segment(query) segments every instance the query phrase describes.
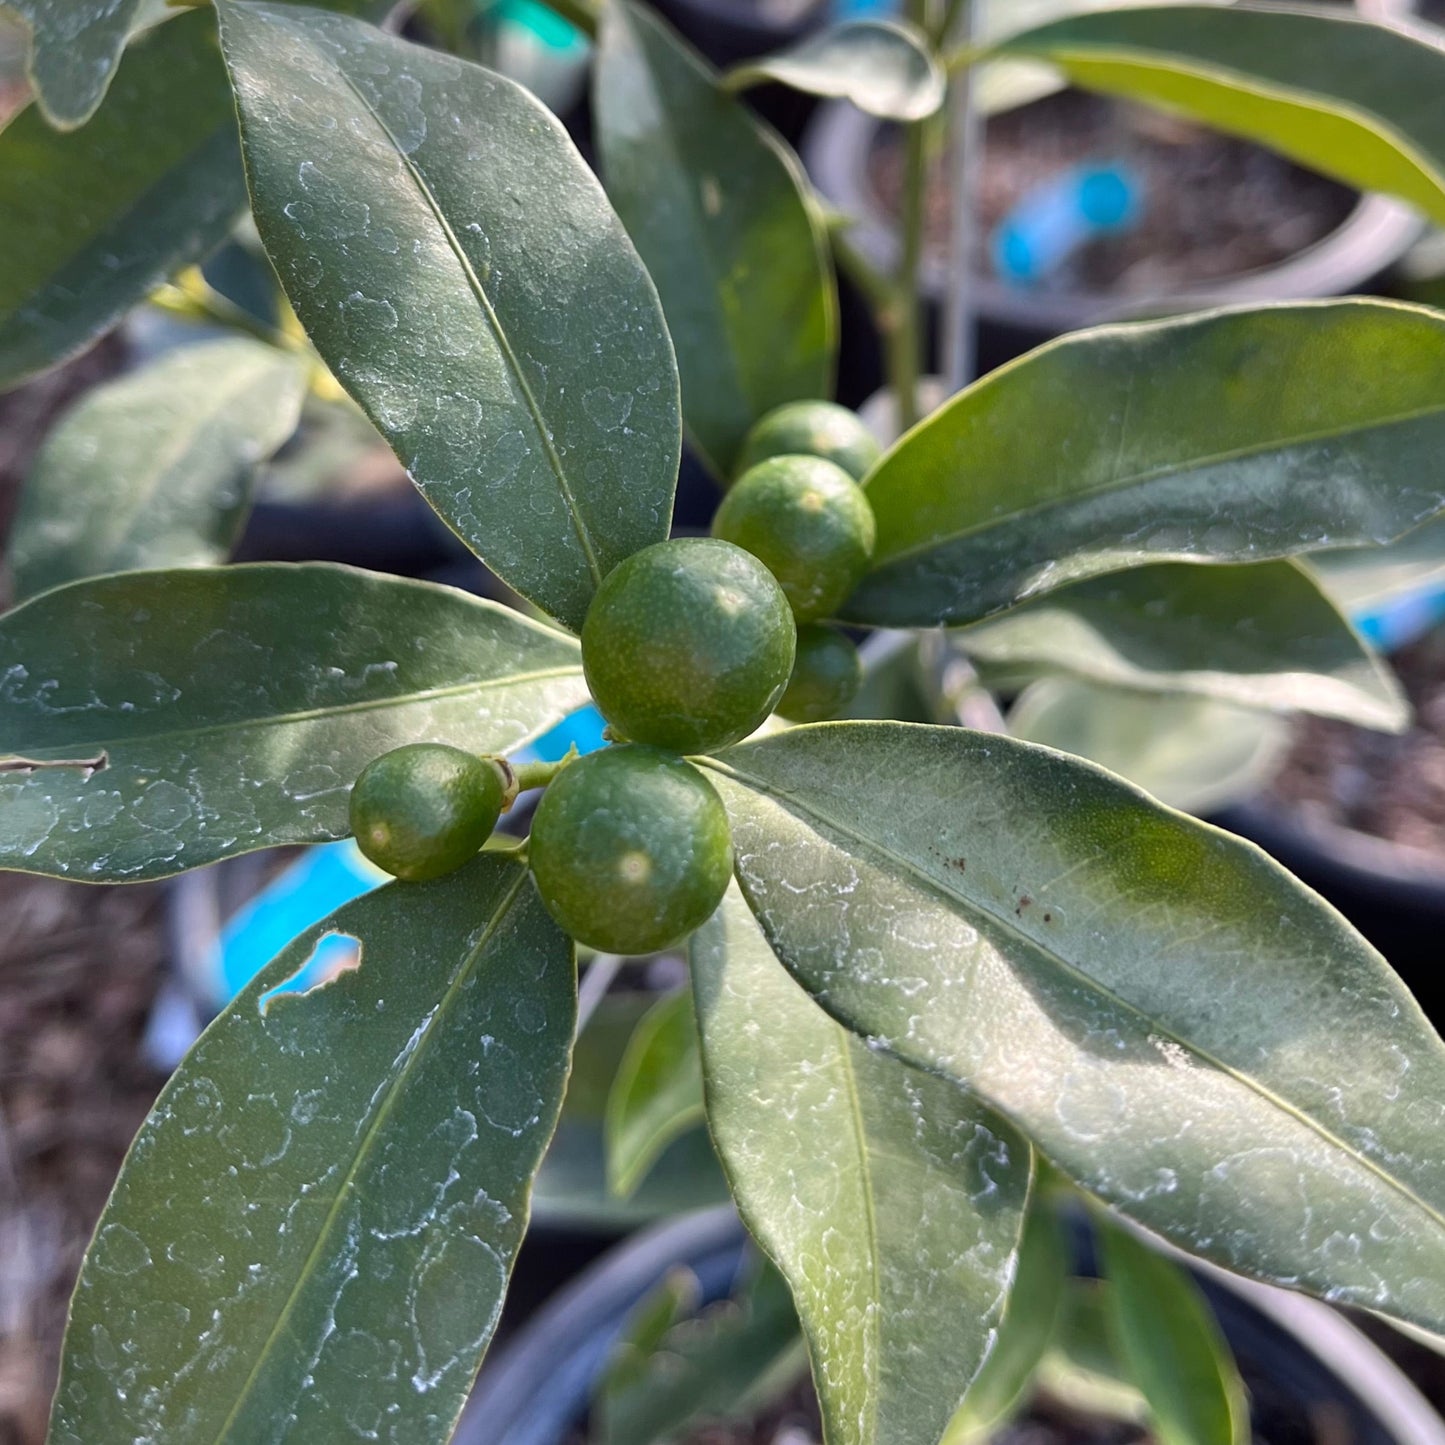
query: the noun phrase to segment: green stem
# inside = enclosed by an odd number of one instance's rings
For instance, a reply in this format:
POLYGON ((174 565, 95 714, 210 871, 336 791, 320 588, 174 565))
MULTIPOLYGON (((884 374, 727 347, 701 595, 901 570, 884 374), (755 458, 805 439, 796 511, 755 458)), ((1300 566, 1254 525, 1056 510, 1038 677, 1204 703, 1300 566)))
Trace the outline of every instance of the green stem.
POLYGON ((868 304, 884 350, 885 370, 890 389, 898 394, 899 377, 911 373, 916 377, 917 363, 913 361, 916 332, 910 337, 906 324, 910 305, 894 279, 881 272, 847 238, 844 221, 830 222, 829 233, 834 256, 840 270, 856 287, 868 304))
POLYGON ((178 275, 174 282, 161 285, 149 298, 152 305, 187 319, 208 322, 247 334, 280 350, 301 351, 308 349, 305 340, 268 325, 209 286, 195 267, 178 275))
MULTIPOLYGON (((908 124, 905 129, 905 159, 900 211, 900 255, 895 287, 899 314, 896 337, 887 352, 890 386, 894 393, 900 434, 918 421, 917 394, 923 354, 922 310, 919 292, 923 244, 929 131, 927 119, 908 124)), ((906 0, 905 17, 926 34, 929 30, 929 0, 906 0)))
POLYGON ((921 121, 908 124, 905 135, 905 163, 901 210, 901 248, 896 290, 899 315, 894 344, 890 349, 890 383, 895 394, 900 434, 917 422, 917 390, 921 366, 922 334, 919 291, 923 233, 923 203, 927 156, 925 124, 921 121))
POLYGON ((509 780, 504 793, 504 810, 509 809, 519 794, 533 789, 546 787, 560 772, 580 756, 575 743, 562 758, 554 762, 538 762, 515 765, 504 759, 497 760, 509 780))

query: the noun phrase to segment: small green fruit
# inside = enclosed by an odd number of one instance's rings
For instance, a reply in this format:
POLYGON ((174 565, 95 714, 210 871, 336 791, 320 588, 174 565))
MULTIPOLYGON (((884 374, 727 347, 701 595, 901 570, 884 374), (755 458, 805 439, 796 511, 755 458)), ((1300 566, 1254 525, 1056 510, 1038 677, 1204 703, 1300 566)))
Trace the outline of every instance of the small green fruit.
POLYGON ((768 716, 786 686, 794 659, 795 629, 784 593, 759 560, 727 541, 689 537, 656 544, 629 556, 604 579, 592 602, 581 636, 585 676, 597 706, 614 730, 628 740, 680 752, 706 752, 748 735, 768 716))
POLYGON ((713 914, 727 887, 732 871, 732 849, 726 812, 716 792, 692 765, 650 746, 625 745, 606 748, 566 767, 547 788, 535 813, 529 843, 529 861, 543 902, 559 924, 576 940, 597 950, 626 955, 650 954, 680 941, 713 914))
POLYGON ((424 743, 399 747, 375 759, 362 770, 351 792, 350 821, 360 852, 379 867, 402 880, 423 881, 454 871, 477 853, 495 828, 503 805, 505 781, 502 769, 494 760, 480 758, 448 745, 424 743))
POLYGON ((835 628, 819 624, 810 624, 799 628, 796 659, 791 680, 776 710, 783 718, 800 723, 818 722, 837 717, 856 696, 863 677, 862 665, 857 648, 847 636, 835 628))
POLYGON ((799 624, 833 615, 861 580, 871 558, 876 536, 875 520, 865 493, 843 469, 821 458, 793 455, 768 458, 744 474, 724 499, 713 520, 714 535, 734 543, 756 556, 778 579, 799 624))
POLYGON ((882 454, 875 438, 855 413, 834 403, 816 400, 788 403, 769 412, 755 424, 746 437, 734 475, 739 475, 762 461, 774 456, 803 454, 822 457, 836 464, 860 482, 882 454))

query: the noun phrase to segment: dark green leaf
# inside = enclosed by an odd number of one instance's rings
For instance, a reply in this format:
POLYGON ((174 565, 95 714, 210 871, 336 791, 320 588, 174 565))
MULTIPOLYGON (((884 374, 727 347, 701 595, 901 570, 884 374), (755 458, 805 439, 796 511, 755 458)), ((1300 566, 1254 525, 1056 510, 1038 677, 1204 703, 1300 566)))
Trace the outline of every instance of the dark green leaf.
POLYGON ((1246 566, 1198 566, 1162 564, 1085 580, 956 635, 965 652, 991 666, 1042 674, 1061 673, 1142 690, 1198 695, 1249 707, 1314 713, 1397 732, 1409 725, 1409 706, 1391 671, 1363 643, 1307 573, 1288 561, 1246 566))
POLYGON ((504 608, 452 589, 321 564, 270 565, 123 574, 55 588, 0 619, 0 867, 99 881, 157 877, 262 847, 344 836, 350 786, 367 761, 403 741, 441 741, 479 752, 500 752, 544 730, 586 697, 576 642, 504 608))
POLYGON ((573 949, 542 907, 523 865, 490 852, 440 882, 393 885, 348 905, 298 938, 246 988, 194 1048, 144 1124, 97 1230, 75 1291, 50 1445, 338 1440, 386 1434, 419 1445, 447 1440, 493 1330, 528 1213, 530 1183, 560 1108, 575 1017, 573 949), (359 965, 302 994, 272 992, 306 965, 321 939, 338 935, 358 940, 359 965))
POLYGON ((606 197, 555 118, 521 86, 469 63, 414 45, 355 20, 298 8, 227 1, 221 5, 223 42, 235 82, 258 228, 292 302, 317 349, 396 449, 428 501, 504 581, 576 630, 597 584, 624 556, 667 535, 680 443, 676 372, 656 293, 606 197))
POLYGON ((743 1219, 788 1280, 807 1336, 829 1445, 911 1445, 939 1437, 992 1344, 1014 1267, 1032 1167, 1030 1147, 964 1091, 871 1050, 819 1010, 782 968, 735 886, 693 941, 693 965, 709 1122, 743 1219))
POLYGON ((1399 195, 1439 221, 1445 221, 1445 117, 1437 101, 1445 88, 1445 50, 1436 31, 1396 29, 1322 6, 1272 10, 1212 5, 1175 5, 1104 10, 1065 18, 1009 38, 992 53, 1048 60, 1079 86, 1156 104, 1256 141, 1355 186, 1399 195))
POLYGON ((233 104, 216 44, 214 15, 199 10, 157 27, 131 46, 101 109, 81 133, 57 134, 32 105, 0 132, 0 389, 65 358, 92 340, 167 276, 206 255, 223 238, 246 204, 233 104))
POLYGON ((300 358, 239 336, 183 348, 142 369, 90 391, 51 433, 29 473, 11 533, 9 557, 16 598, 23 599, 62 583, 113 571, 208 564, 224 560, 244 520, 256 465, 283 444, 295 429, 308 378, 300 358))
POLYGON ((599 145, 607 188, 658 287, 678 351, 684 416, 692 440, 719 473, 729 474, 745 432, 764 413, 787 401, 829 395, 837 340, 836 302, 825 242, 807 201, 797 160, 716 83, 716 75, 651 13, 620 0, 609 0, 601 27, 594 97, 599 145))
POLYGON ((1095 328, 1054 342, 976 383, 900 440, 872 472, 869 489, 879 528, 874 570, 847 606, 850 617, 883 626, 975 621, 1070 582, 1151 561, 1246 562, 1395 538, 1445 506, 1445 477, 1436 461, 1445 443, 1445 398, 1436 380, 1445 364, 1445 315, 1400 304, 1349 300, 1217 312, 1183 319, 1095 328))
POLYGON ((785 1283, 773 1268, 763 1264, 735 1299, 712 1307, 697 1318, 674 1324, 677 1309, 686 1306, 685 1277, 672 1276, 642 1306, 603 1383, 593 1409, 599 1421, 599 1445, 650 1445, 680 1439, 688 1424, 699 1419, 744 1419, 790 1387, 806 1367, 798 1321, 785 1283))
POLYGON ((1115 1342, 1111 1317, 1113 1287, 1108 1281, 1089 1278, 1069 1279, 1053 1343, 1038 1368, 1038 1388, 1071 1409, 1142 1425, 1149 1423, 1148 1408, 1115 1342))
POLYGON ((1095 1229, 1110 1287, 1107 1297, 1116 1347, 1148 1404, 1153 1431, 1161 1445, 1248 1445, 1251 1438, 1249 1407, 1235 1361, 1208 1304, 1188 1273, 1178 1264, 1138 1241, 1128 1231, 1101 1220, 1095 1229))
POLYGON ((1019 1248, 1017 1272, 1009 1292, 995 1344, 943 1436, 942 1445, 981 1445, 1022 1406, 1043 1356, 1053 1340, 1070 1273, 1070 1255, 1056 1211, 1037 1183, 1029 1204, 1019 1248))
POLYGON ((4 7, 14 11, 31 32, 27 71, 40 109, 51 125, 68 131, 86 122, 99 106, 115 72, 141 0, 10 0, 4 0, 4 7))
POLYGON ((685 989, 659 1000, 639 1022, 622 1057, 610 1091, 605 1121, 609 1185, 617 1195, 630 1196, 668 1145, 704 1119, 702 1076, 690 989, 685 989))
POLYGON ((608 1188, 602 1126, 596 1122, 564 1117, 537 1181, 536 1212, 540 1220, 596 1233, 627 1230, 684 1212, 726 1204, 731 1197, 705 1128, 694 1128, 669 1145, 629 1199, 620 1199, 608 1188))
POLYGON ((1054 676, 1029 685, 1018 698, 1008 716, 1009 731, 1013 736, 1086 758, 1133 782, 1170 806, 1201 814, 1251 795, 1278 767, 1288 746, 1290 728, 1286 720, 1265 712, 1188 694, 1165 696, 1054 676))
POLYGON ((577 1042, 561 1121, 534 1188, 534 1212, 539 1219, 598 1232, 628 1229, 665 1216, 728 1202, 728 1191, 705 1128, 694 1128, 669 1145, 629 1199, 621 1200, 607 1187, 602 1124, 611 1087, 635 1027, 648 1007, 652 996, 638 989, 608 993, 593 1012, 577 1042))
POLYGON ((784 51, 741 64, 728 73, 724 84, 734 91, 763 81, 776 81, 808 93, 847 99, 864 111, 888 120, 915 121, 935 113, 943 103, 945 88, 943 73, 930 55, 926 39, 912 27, 892 21, 863 20, 843 23, 805 38, 784 51))
POLYGON ((793 729, 705 761, 731 816, 739 878, 779 958, 833 1015, 878 1046, 964 1085, 1010 1118, 1076 1182, 1144 1225, 1230 1268, 1440 1329, 1445 1317, 1445 1163, 1437 1144, 1445 1116, 1445 1046, 1387 964, 1336 913, 1253 846, 1166 809, 1109 774, 1074 759, 996 735, 898 724, 843 723, 793 729))

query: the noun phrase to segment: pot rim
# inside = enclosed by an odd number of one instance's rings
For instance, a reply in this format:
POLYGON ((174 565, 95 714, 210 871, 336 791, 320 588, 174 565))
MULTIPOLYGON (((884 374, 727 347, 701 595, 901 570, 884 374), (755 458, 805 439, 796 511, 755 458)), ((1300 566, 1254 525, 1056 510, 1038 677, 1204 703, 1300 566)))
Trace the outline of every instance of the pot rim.
MULTIPOLYGON (((1350 214, 1327 235, 1276 264, 1162 292, 1125 296, 1105 291, 1065 291, 1039 296, 983 276, 975 279, 976 302, 981 316, 1039 329, 1069 331, 1103 323, 1289 297, 1305 299, 1353 292, 1401 255, 1425 228, 1417 213, 1403 202, 1375 194, 1362 194, 1350 214)), ((803 160, 817 188, 832 206, 854 219, 849 238, 873 264, 888 270, 896 263, 899 245, 896 223, 874 194, 865 167, 876 136, 886 123, 838 99, 821 105, 802 140, 803 160)), ((941 297, 947 285, 947 259, 926 248, 921 263, 921 285, 928 296, 941 297)))
MULTIPOLYGON (((725 1205, 680 1216, 631 1236, 554 1296, 483 1371, 453 1439, 453 1445, 556 1445, 557 1436, 513 1434, 523 1408, 539 1394, 559 1392, 568 1349, 597 1338, 603 1321, 620 1318, 672 1266, 743 1249, 749 1237, 732 1207, 725 1205)), ((1331 1307, 1311 1297, 1248 1280, 1203 1261, 1180 1255, 1166 1244, 1165 1248, 1285 1331, 1303 1349, 1314 1356, 1401 1445, 1445 1445, 1445 1423, 1416 1386, 1382 1349, 1331 1307)))

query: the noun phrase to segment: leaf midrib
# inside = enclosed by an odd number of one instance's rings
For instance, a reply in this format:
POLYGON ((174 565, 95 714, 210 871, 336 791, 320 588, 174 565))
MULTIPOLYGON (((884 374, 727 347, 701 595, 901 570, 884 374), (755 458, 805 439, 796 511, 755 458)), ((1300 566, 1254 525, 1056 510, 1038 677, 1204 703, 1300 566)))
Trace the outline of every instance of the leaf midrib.
POLYGON ((580 675, 583 669, 579 663, 506 675, 495 678, 471 679, 465 682, 386 697, 320 707, 189 728, 70 743, 61 748, 51 747, 28 749, 23 745, 0 754, 0 759, 23 755, 46 761, 46 754, 109 750, 113 747, 129 747, 286 725, 395 707, 408 707, 421 703, 530 682, 580 675))
MULTIPOLYGON (((879 1235, 874 1196, 870 1151, 855 1068, 849 1051, 854 1035, 833 1020, 838 1054, 853 1127, 856 1138, 869 1260, 871 1293, 875 1308, 867 1313, 868 1331, 872 1338, 872 1358, 880 1363, 882 1358, 881 1319, 883 1308, 879 1235)), ((880 1405, 880 1391, 875 1380, 867 1380, 865 1396, 865 1427, 860 1438, 867 1445, 874 1441, 880 1405)))
MULTIPOLYGON (((1418 408, 1364 424, 1300 434, 1251 446, 1241 447, 1108 479, 1088 488, 1041 500, 998 517, 991 517, 953 531, 936 533, 901 550, 875 559, 870 578, 885 570, 955 544, 977 534, 1007 528, 1048 512, 1067 510, 1098 496, 1145 487, 1162 480, 1235 462, 1384 429, 1445 414, 1445 402, 1418 408)), ((899 460, 906 458, 906 452, 899 452, 899 460)))
MULTIPOLYGON (((1144 1023, 1150 1031, 1178 1045, 1192 1056, 1239 1083, 1343 1153, 1423 1213, 1434 1226, 1445 1231, 1445 1217, 1423 1199, 1414 1190, 1327 1127, 1280 1096, 1256 1078, 1235 1068, 1154 1018, 1079 967, 1046 948, 1003 916, 979 902, 956 895, 905 857, 874 838, 862 834, 810 802, 715 757, 698 757, 692 761, 722 774, 781 805, 792 804, 824 826, 873 853, 913 880, 917 887, 943 900, 947 906, 975 910, 1059 969, 1080 986, 1144 1023)), ((995 1101, 993 1106, 1012 1120, 1012 1111, 995 1101)), ((1027 1135, 1027 1127, 1015 1119, 1016 1125, 1027 1135)))
POLYGON ((458 994, 469 978, 528 879, 527 870, 519 866, 516 879, 501 899, 476 944, 466 958, 424 1027, 420 1038, 383 1096, 382 1100, 357 1147, 353 1159, 318 1230, 317 1237, 232 1406, 215 1437, 217 1445, 228 1436, 305 1287, 308 1283, 361 1169, 366 1162, 409 1077, 428 1050, 439 1020, 445 1020, 458 994))
POLYGON ((334 72, 387 138, 441 230, 481 310, 505 364, 525 404, 545 456, 563 500, 564 507, 595 587, 600 585, 606 572, 598 558, 538 401, 477 274, 424 176, 398 141, 391 128, 339 63, 331 62, 334 72))

